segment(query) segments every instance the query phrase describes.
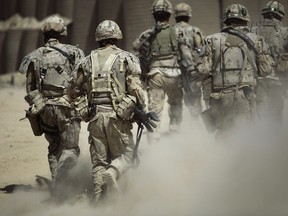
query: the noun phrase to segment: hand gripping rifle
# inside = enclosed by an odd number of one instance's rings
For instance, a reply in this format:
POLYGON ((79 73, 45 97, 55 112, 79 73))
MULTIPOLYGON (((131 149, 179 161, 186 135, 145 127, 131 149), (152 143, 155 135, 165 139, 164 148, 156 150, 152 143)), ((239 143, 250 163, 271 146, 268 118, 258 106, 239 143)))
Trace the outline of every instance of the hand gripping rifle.
POLYGON ((159 122, 160 120, 158 115, 154 112, 147 112, 143 111, 143 109, 139 107, 135 107, 134 113, 134 117, 138 125, 137 133, 136 138, 136 142, 135 146, 133 150, 132 160, 132 164, 136 167, 139 165, 138 150, 142 134, 145 125, 146 129, 150 132, 153 132, 154 130, 152 129, 157 127, 157 124, 153 121, 159 122))

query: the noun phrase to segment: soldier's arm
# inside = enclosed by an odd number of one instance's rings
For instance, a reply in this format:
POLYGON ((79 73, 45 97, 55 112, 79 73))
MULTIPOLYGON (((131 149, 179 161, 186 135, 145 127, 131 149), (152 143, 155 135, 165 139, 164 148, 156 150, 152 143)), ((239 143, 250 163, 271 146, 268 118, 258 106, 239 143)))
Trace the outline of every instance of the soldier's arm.
POLYGON ((73 73, 73 77, 70 85, 68 89, 68 96, 72 99, 74 99, 78 97, 86 94, 87 90, 87 83, 86 79, 85 72, 82 66, 78 65, 74 71, 73 73))
POLYGON ((31 92, 32 91, 37 89, 37 85, 36 70, 35 72, 33 63, 30 63, 28 67, 28 69, 26 75, 26 90, 27 94, 31 92))
POLYGON ((210 41, 207 41, 207 46, 206 44, 203 48, 203 52, 201 55, 197 64, 197 71, 202 77, 203 78, 207 78, 205 77, 209 76, 212 71, 213 63, 213 49, 212 45, 210 41))
POLYGON ((142 108, 145 108, 146 104, 145 103, 145 95, 141 80, 140 79, 141 71, 139 61, 139 59, 134 56, 130 56, 126 59, 127 61, 127 66, 126 64, 127 70, 127 75, 126 79, 127 87, 128 94, 136 97, 138 104, 136 104, 142 108))

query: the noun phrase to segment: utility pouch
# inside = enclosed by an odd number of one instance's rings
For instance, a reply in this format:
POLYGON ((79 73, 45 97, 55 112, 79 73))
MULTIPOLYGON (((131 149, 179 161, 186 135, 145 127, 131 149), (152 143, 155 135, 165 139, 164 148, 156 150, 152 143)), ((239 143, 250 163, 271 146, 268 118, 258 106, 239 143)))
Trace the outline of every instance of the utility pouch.
POLYGON ((128 95, 129 96, 124 96, 121 101, 116 107, 115 111, 117 115, 118 116, 123 119, 126 120, 131 120, 133 117, 135 107, 136 103, 136 98, 132 96, 128 95))
POLYGON ((282 74, 288 73, 288 53, 283 53, 285 54, 281 54, 279 58, 279 59, 278 63, 277 61, 276 72, 282 74))
POLYGON ((29 93, 29 94, 24 97, 24 98, 29 105, 30 105, 29 112, 30 114, 35 115, 39 114, 44 108, 46 103, 45 99, 42 96, 42 95, 39 90, 35 90, 30 92, 29 93))
POLYGON ((85 96, 81 96, 81 97, 76 98, 74 102, 74 106, 76 110, 79 114, 82 120, 84 120, 86 122, 90 121, 89 120, 89 110, 88 101, 86 97, 85 96))
POLYGON ((30 123, 32 130, 33 134, 36 136, 41 136, 43 133, 43 129, 41 128, 40 121, 40 117, 39 115, 35 115, 30 112, 30 110, 26 110, 26 116, 28 119, 30 123))

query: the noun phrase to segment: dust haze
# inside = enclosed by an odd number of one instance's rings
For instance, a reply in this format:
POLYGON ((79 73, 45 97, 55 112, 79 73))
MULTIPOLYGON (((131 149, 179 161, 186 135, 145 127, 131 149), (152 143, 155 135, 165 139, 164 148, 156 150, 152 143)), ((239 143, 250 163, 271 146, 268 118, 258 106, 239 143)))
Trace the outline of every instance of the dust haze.
MULTIPOLYGON (((7 216, 54 216, 65 215, 74 216, 78 215, 111 216, 115 215, 136 216, 174 216, 178 215, 201 216, 281 216, 288 215, 288 177, 287 168, 288 162, 287 123, 285 119, 282 129, 265 121, 255 122, 251 125, 240 125, 238 129, 224 139, 215 139, 213 134, 208 134, 201 121, 191 122, 188 114, 185 110, 182 127, 182 131, 178 134, 167 134, 168 126, 168 119, 162 123, 162 138, 160 143, 152 146, 147 144, 145 132, 140 146, 141 162, 138 168, 129 170, 119 181, 122 192, 120 199, 114 204, 105 203, 100 206, 92 206, 85 196, 77 196, 61 206, 42 202, 50 197, 46 191, 17 192, 13 194, 1 194, 0 199, 0 215, 7 216)), ((91 170, 90 158, 88 149, 86 125, 83 124, 80 138, 81 156, 79 160, 79 166, 73 171, 76 178, 77 189, 81 190, 91 186, 90 174, 91 170)), ((50 176, 46 163, 44 169, 47 176, 50 176)), ((43 160, 46 160, 46 155, 42 155, 43 160)))

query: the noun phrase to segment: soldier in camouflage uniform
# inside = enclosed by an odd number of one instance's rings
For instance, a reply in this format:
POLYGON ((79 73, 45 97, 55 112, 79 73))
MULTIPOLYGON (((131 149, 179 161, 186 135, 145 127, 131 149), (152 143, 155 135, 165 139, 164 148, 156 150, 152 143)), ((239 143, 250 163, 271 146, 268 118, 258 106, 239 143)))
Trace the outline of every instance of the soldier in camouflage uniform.
MULTIPOLYGON (((27 77, 26 84, 27 95, 25 99, 31 106, 27 114, 30 117, 36 117, 39 121, 39 133, 33 131, 35 135, 40 136, 43 132, 49 144, 48 149, 48 160, 52 178, 53 185, 56 193, 58 189, 62 184, 66 184, 65 180, 70 169, 76 165, 80 151, 79 147, 80 119, 76 111, 72 106, 67 95, 67 88, 72 77, 72 71, 74 67, 84 56, 83 51, 76 47, 71 45, 61 43, 60 40, 67 35, 67 28, 62 19, 57 16, 53 16, 46 19, 42 27, 42 31, 44 35, 45 46, 39 48, 33 51, 24 57, 19 69, 20 73, 25 73, 27 77)), ((35 125, 31 124, 32 128, 35 125)))
POLYGON ((197 68, 202 77, 212 75, 212 92, 210 96, 210 108, 203 112, 204 120, 208 118, 214 130, 218 128, 218 132, 224 132, 231 127, 240 119, 251 119, 253 115, 255 95, 255 88, 258 76, 268 76, 273 70, 272 66, 274 61, 269 54, 268 46, 265 42, 263 38, 254 34, 249 32, 247 25, 250 19, 247 9, 242 4, 233 4, 227 7, 224 16, 224 22, 226 25, 221 33, 214 34, 207 37, 204 53, 200 58, 197 68))
MULTIPOLYGON (((201 49, 204 44, 204 36, 201 30, 197 27, 190 25, 189 21, 192 16, 192 9, 188 4, 184 3, 179 3, 174 7, 174 12, 176 23, 175 28, 180 29, 185 32, 185 36, 187 36, 188 43, 190 48, 193 55, 193 61, 196 63, 199 57, 199 53, 201 49)), ((189 98, 187 93, 184 90, 184 101, 190 112, 191 116, 195 119, 197 119, 199 115, 202 110, 201 99, 201 81, 198 77, 198 79, 192 81, 191 85, 192 91, 192 98, 189 98)))
POLYGON ((274 1, 270 1, 265 6, 262 11, 263 21, 256 26, 252 27, 252 31, 258 35, 263 36, 266 40, 269 46, 271 53, 276 65, 275 70, 275 74, 266 78, 259 79, 259 84, 257 90, 257 96, 259 105, 262 109, 261 115, 275 121, 277 123, 282 122, 283 116, 284 99, 285 99, 287 89, 288 73, 288 28, 283 26, 281 22, 285 15, 284 6, 280 2, 274 1))
POLYGON ((141 72, 139 60, 136 56, 117 47, 117 41, 122 38, 122 34, 118 25, 114 22, 110 20, 105 20, 99 24, 96 30, 96 40, 99 44, 99 48, 91 52, 79 65, 75 74, 74 83, 71 88, 71 97, 74 98, 80 95, 87 95, 89 107, 88 117, 89 125, 88 125, 91 159, 93 166, 92 173, 94 184, 95 202, 99 201, 109 193, 111 196, 119 194, 117 181, 122 174, 131 166, 131 159, 134 146, 132 134, 133 111, 136 106, 143 110, 145 107, 145 94, 140 79, 141 72))
MULTIPOLYGON (((155 26, 145 31, 137 38, 133 44, 133 51, 140 59, 142 70, 142 76, 144 73, 147 83, 148 105, 148 110, 155 112, 161 117, 164 105, 165 98, 166 94, 168 98, 169 110, 168 114, 170 119, 169 126, 169 131, 179 131, 182 120, 183 102, 182 104, 183 96, 183 92, 180 83, 180 78, 181 70, 178 61, 179 61, 177 53, 178 47, 178 38, 179 36, 175 27, 169 24, 169 19, 172 12, 172 4, 167 0, 155 0, 152 6, 152 11, 155 21, 155 26)), ((148 142, 153 143, 159 141, 160 137, 159 133, 148 133, 148 142)), ((157 130, 159 129, 160 123, 159 121, 157 130)))

